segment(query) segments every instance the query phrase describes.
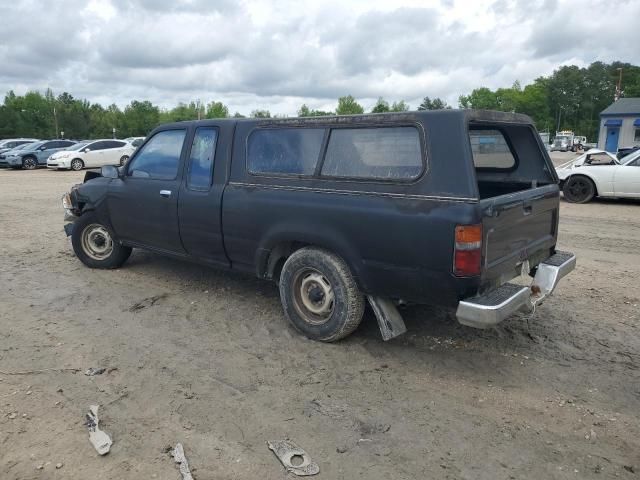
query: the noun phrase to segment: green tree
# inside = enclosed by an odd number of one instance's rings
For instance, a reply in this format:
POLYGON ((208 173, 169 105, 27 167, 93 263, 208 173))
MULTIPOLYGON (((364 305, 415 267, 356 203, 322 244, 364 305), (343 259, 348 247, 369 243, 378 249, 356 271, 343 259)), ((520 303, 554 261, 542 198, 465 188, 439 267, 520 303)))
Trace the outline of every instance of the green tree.
POLYGON ((364 109, 360 104, 356 102, 355 98, 351 95, 347 95, 339 98, 338 101, 338 105, 336 109, 336 115, 347 115, 360 114, 364 113, 364 109))
POLYGON ((206 118, 225 118, 229 117, 229 111, 227 107, 221 102, 212 101, 207 104, 206 111, 206 118))
POLYGON ((372 107, 371 113, 382 113, 389 112, 390 110, 389 103, 381 97, 379 97, 376 103, 373 108, 372 107))
POLYGON ((485 87, 480 87, 472 91, 470 95, 466 96, 463 95, 459 97, 459 103, 461 108, 497 110, 499 109, 499 104, 496 93, 485 87))
POLYGON ((160 123, 160 111, 158 107, 154 105, 149 101, 140 101, 134 100, 124 109, 123 124, 122 132, 118 132, 118 136, 122 138, 130 136, 144 136, 160 123))
POLYGON ((297 117, 307 117, 326 116, 331 115, 334 113, 320 110, 311 109, 304 103, 297 112, 297 117))
POLYGON ((432 99, 426 95, 421 103, 418 108, 419 111, 430 110, 450 109, 451 107, 443 100, 438 97, 432 99))
POLYGON ((409 105, 403 100, 402 100, 398 102, 395 102, 391 105, 390 110, 392 112, 402 112, 409 111, 409 105))
POLYGON ((253 110, 251 113, 251 117, 256 118, 271 118, 271 114, 268 110, 264 110, 256 109, 258 110, 253 110))

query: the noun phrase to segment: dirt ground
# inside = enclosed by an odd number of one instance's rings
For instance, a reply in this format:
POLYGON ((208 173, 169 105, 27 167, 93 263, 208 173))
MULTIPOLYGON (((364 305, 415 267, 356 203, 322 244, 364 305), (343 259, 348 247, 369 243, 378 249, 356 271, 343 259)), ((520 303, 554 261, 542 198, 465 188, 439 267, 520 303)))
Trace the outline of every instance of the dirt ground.
POLYGON ((610 200, 575 206, 562 201, 559 248, 576 252, 579 266, 533 316, 518 315, 492 330, 481 331, 457 325, 452 311, 429 307, 411 307, 404 310, 408 333, 390 342, 382 342, 371 311, 354 335, 336 344, 320 344, 302 338, 289 327, 282 313, 276 286, 250 277, 210 269, 136 250, 124 268, 112 271, 89 270, 76 259, 62 230, 61 194, 84 175, 72 172, 1 170, 0 181, 0 479, 178 479, 180 475, 166 447, 182 442, 196 479, 282 479, 288 477, 265 442, 289 437, 303 447, 320 466, 319 479, 531 479, 638 478, 640 471, 640 309, 639 276, 640 202, 610 200), (83 418, 90 404, 100 404, 101 427, 114 438, 110 454, 100 458, 89 442, 83 418), (89 367, 107 367, 105 374, 89 377, 82 372, 89 367))

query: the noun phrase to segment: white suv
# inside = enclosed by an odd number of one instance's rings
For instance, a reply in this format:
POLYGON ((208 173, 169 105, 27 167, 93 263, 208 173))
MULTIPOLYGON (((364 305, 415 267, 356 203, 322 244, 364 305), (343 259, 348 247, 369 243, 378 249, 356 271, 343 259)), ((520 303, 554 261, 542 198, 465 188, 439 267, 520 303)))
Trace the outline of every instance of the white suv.
POLYGON ((57 152, 50 156, 47 161, 47 167, 54 169, 65 169, 80 170, 86 167, 100 167, 106 165, 123 165, 128 159, 135 149, 130 143, 120 140, 102 139, 88 142, 83 142, 68 149, 63 151, 57 152))

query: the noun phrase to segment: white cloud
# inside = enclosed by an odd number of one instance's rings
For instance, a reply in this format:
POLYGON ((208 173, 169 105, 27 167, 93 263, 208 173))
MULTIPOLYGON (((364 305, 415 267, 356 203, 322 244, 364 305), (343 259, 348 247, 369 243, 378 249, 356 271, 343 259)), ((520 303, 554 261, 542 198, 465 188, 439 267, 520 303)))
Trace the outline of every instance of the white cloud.
POLYGON ((453 0, 374 0, 364 1, 224 0, 213 2, 202 0, 69 0, 53 3, 40 0, 19 0, 0 6, 4 29, 0 50, 0 92, 51 88, 105 104, 114 102, 122 106, 134 99, 147 99, 166 107, 194 99, 224 101, 232 111, 247 113, 258 108, 292 115, 302 103, 325 110, 334 108, 339 95, 352 94, 368 107, 381 95, 390 101, 403 99, 415 108, 423 96, 439 96, 456 105, 457 97, 479 86, 507 86, 517 79, 524 84, 569 62, 584 65, 596 60, 640 63, 640 51, 633 42, 640 13, 640 1, 621 1, 613 8, 603 1, 503 0, 484 2, 453 0), (598 21, 566 21, 576 12, 591 19, 607 18, 606 25, 598 21))

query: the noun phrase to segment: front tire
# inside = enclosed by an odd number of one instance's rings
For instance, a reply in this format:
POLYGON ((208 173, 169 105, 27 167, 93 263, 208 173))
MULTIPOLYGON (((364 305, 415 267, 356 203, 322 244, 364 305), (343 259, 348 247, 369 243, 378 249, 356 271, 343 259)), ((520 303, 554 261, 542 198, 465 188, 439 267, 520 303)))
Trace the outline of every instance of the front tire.
POLYGON ((307 247, 296 251, 288 258, 283 267, 280 278, 279 286, 282 305, 287 318, 296 329, 310 339, 328 342, 336 341, 350 335, 361 322, 365 305, 364 297, 360 291, 351 272, 345 262, 338 256, 325 250, 313 247, 307 247))
POLYGON ((119 162, 120 166, 124 166, 127 161, 128 161, 129 157, 130 156, 125 155, 121 157, 119 162))
POLYGON ((129 257, 132 251, 130 247, 123 246, 115 239, 111 230, 100 222, 94 213, 88 212, 83 215, 75 222, 72 234, 72 243, 73 249, 77 257, 87 266, 91 268, 108 269, 112 269, 117 268, 123 265, 129 257))
POLYGON ((37 168, 38 164, 37 159, 34 157, 28 156, 30 157, 25 157, 22 162, 22 168, 28 170, 34 170, 37 168))
POLYGON ((73 159, 70 164, 70 168, 75 171, 78 171, 83 169, 84 167, 84 162, 80 159, 76 159, 78 158, 74 159, 73 159))
POLYGON ((586 203, 592 200, 596 193, 595 185, 591 179, 581 175, 575 175, 566 180, 563 185, 563 193, 565 200, 571 203, 586 203))

